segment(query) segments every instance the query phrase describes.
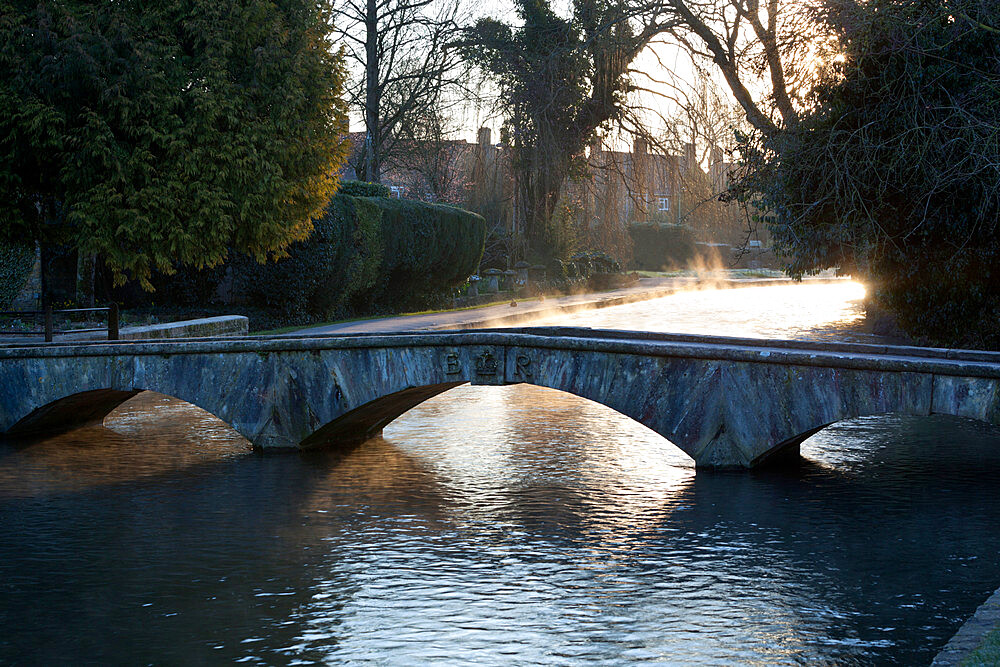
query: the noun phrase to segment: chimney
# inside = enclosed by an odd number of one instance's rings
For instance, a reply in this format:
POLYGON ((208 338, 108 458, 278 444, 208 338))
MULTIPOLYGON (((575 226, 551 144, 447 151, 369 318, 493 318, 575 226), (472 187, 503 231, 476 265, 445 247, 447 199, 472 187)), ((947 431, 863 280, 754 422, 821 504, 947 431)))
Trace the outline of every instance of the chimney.
POLYGON ((693 170, 697 165, 695 143, 687 143, 684 147, 684 170, 693 170))
POLYGON ((645 137, 636 136, 634 140, 633 147, 633 153, 637 155, 646 155, 648 148, 648 143, 645 137))
POLYGON ((480 146, 491 146, 491 129, 488 127, 482 127, 478 130, 477 137, 477 141, 480 146))

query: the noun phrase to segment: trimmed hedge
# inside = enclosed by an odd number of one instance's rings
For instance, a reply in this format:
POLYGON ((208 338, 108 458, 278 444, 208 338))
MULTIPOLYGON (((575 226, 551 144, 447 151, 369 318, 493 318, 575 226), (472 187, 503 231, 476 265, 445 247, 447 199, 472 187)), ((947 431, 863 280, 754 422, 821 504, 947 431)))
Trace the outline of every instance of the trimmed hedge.
POLYGON ((366 199, 381 210, 382 233, 385 252, 381 273, 383 283, 375 293, 375 301, 385 305, 402 304, 407 307, 425 305, 428 301, 420 295, 437 295, 462 284, 476 271, 484 250, 486 233, 485 220, 479 215, 452 206, 389 198, 366 199))
POLYGON ((682 225, 655 223, 635 223, 629 226, 629 233, 634 244, 632 267, 639 270, 659 271, 686 267, 697 255, 693 230, 682 225))
POLYGON ((8 309, 23 287, 30 274, 35 262, 35 249, 30 246, 0 242, 0 310, 8 309))
POLYGON ((357 197, 340 193, 332 199, 308 240, 290 245, 287 258, 260 264, 245 255, 236 255, 224 265, 199 271, 184 268, 171 275, 154 275, 155 292, 151 294, 129 286, 115 290, 115 298, 130 308, 154 306, 170 309, 240 312, 251 317, 251 329, 258 329, 422 308, 436 304, 477 270, 485 242, 486 226, 482 216, 450 206, 384 197, 357 197), (226 294, 239 306, 226 305, 226 294))
POLYGON ((234 290, 271 315, 274 323, 302 323, 353 315, 402 310, 430 305, 469 278, 476 270, 484 248, 486 227, 482 216, 449 206, 381 197, 358 197, 339 195, 332 200, 325 215, 316 222, 312 237, 289 248, 289 257, 262 265, 244 257, 233 263, 234 290))

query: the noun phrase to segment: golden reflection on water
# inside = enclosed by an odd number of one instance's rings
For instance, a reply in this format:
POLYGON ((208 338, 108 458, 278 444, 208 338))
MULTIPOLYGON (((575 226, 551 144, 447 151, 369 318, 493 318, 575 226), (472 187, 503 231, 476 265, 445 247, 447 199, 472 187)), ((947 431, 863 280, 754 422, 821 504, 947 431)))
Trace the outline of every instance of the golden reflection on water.
POLYGON ((303 454, 306 464, 313 462, 326 473, 313 483, 302 506, 306 512, 327 512, 346 499, 359 506, 388 505, 405 498, 408 511, 419 514, 424 518, 437 520, 441 516, 440 505, 441 492, 432 473, 421 458, 405 451, 380 436, 342 452, 331 451, 303 454))
POLYGON ((559 316, 547 323, 570 326, 682 333, 696 333, 745 337, 843 339, 865 335, 863 301, 867 291, 863 284, 846 280, 834 283, 787 285, 682 292, 654 300, 559 316))
POLYGON ((105 418, 104 426, 91 426, 34 441, 0 444, 0 497, 27 497, 85 490, 96 486, 126 482, 139 478, 163 474, 222 459, 245 455, 251 451, 250 443, 227 424, 208 412, 181 400, 152 392, 143 392, 124 403, 105 418))
POLYGON ((457 387, 419 405, 386 428, 385 439, 422 462, 449 495, 451 512, 464 520, 492 524, 523 521, 538 506, 553 507, 552 521, 572 525, 573 529, 593 534, 600 550, 635 547, 634 536, 660 523, 683 498, 695 479, 690 457, 653 431, 608 407, 556 390, 528 385, 501 387, 457 387))

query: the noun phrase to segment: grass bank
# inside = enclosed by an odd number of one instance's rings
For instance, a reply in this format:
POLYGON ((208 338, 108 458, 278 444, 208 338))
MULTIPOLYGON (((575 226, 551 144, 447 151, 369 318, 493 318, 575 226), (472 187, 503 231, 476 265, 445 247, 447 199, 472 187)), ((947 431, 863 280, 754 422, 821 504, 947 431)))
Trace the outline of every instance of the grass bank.
POLYGON ((966 657, 961 661, 961 667, 970 667, 991 666, 1000 665, 1000 627, 986 634, 980 644, 966 657))

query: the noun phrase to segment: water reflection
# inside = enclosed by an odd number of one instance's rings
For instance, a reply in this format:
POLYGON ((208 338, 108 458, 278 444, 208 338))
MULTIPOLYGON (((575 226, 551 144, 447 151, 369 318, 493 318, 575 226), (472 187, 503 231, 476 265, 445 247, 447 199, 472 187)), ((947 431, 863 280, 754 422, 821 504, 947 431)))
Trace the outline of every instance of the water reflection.
POLYGON ((683 292, 658 299, 631 304, 556 316, 544 323, 598 328, 638 330, 677 333, 700 333, 726 336, 828 340, 832 339, 871 343, 876 338, 865 328, 864 309, 865 286, 857 282, 845 281, 834 283, 787 285, 683 292))
POLYGON ((578 531, 590 524, 594 540, 615 539, 621 532, 641 529, 642 516, 660 511, 662 503, 673 502, 677 490, 691 483, 694 477, 691 459, 653 431, 607 407, 557 391, 526 385, 496 388, 462 386, 425 403, 387 427, 385 437, 390 442, 425 461, 465 521, 474 520, 489 528, 514 520, 561 531, 578 531), (594 438, 604 430, 611 419, 616 425, 614 439, 594 438), (538 481, 559 479, 558 486, 540 485, 538 481), (491 415, 480 421, 478 415, 491 415))
POLYGON ((251 444, 227 424, 206 411, 183 401, 152 392, 143 392, 122 404, 106 418, 104 426, 92 426, 47 438, 10 444, 0 449, 0 497, 44 496, 56 492, 81 491, 96 485, 125 482, 138 478, 162 474, 249 453, 251 444))
MULTIPOLYGON (((696 475, 687 456, 652 431, 604 406, 552 390, 520 385, 508 387, 458 387, 419 406, 386 428, 385 435, 347 451, 276 457, 253 456, 233 430, 187 404, 147 394, 132 400, 101 429, 82 431, 0 454, 0 624, 0 663, 188 663, 565 664, 923 664, 1000 581, 1000 502, 991 481, 1000 470, 999 429, 955 418, 878 417, 853 420, 825 429, 802 445, 805 462, 795 470, 696 475)), ((710 304, 702 332, 758 334, 758 311, 710 304)), ((793 321, 802 305, 789 300, 790 313, 772 312, 762 319, 793 321)), ((787 333, 816 336, 814 323, 787 333)), ((714 298, 701 293, 698 308, 714 298)))

